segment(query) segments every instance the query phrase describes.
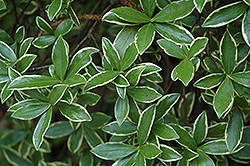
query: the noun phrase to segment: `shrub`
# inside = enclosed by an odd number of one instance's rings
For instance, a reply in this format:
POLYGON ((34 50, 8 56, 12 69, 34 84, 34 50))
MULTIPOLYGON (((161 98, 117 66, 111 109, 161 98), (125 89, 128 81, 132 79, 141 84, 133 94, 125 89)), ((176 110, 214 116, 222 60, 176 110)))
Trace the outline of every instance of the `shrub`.
POLYGON ((0 153, 1 165, 37 165, 41 166, 58 165, 78 165, 82 166, 101 165, 143 165, 214 166, 250 164, 249 128, 250 74, 249 58, 250 46, 250 0, 236 1, 180 0, 171 2, 167 0, 111 1, 75 1, 71 0, 35 1, 6 1, 0 0, 1 15, 0 44, 0 76, 2 111, 0 138, 0 153))

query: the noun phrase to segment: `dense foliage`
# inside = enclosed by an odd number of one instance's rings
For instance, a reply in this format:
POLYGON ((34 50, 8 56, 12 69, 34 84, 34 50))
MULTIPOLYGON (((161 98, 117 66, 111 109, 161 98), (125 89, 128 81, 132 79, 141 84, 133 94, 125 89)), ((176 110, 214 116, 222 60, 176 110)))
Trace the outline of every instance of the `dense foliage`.
POLYGON ((250 163, 250 116, 249 112, 250 92, 250 66, 248 56, 250 52, 250 0, 171 0, 94 0, 90 1, 84 0, 0 0, 0 88, 1 94, 0 127, 0 165, 33 166, 73 165, 88 166, 94 165, 141 166, 145 165, 212 166, 244 165, 250 163))

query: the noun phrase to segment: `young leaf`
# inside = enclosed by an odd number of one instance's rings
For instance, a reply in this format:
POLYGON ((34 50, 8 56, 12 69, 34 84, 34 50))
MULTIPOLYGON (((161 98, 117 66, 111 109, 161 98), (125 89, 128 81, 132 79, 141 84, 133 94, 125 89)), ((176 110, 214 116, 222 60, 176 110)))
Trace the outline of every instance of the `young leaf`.
POLYGON ((142 55, 152 43, 154 39, 155 33, 155 28, 153 24, 151 23, 149 23, 145 25, 140 28, 137 33, 135 37, 135 43, 139 53, 141 54, 139 55, 142 55))
POLYGON ((245 71, 247 72, 240 72, 231 74, 230 77, 233 81, 237 82, 237 83, 247 87, 250 87, 250 71, 245 71))
POLYGON ((195 6, 199 12, 200 13, 201 13, 207 1, 208 0, 193 0, 195 5, 195 6))
POLYGON ((68 135, 74 131, 74 130, 71 126, 69 122, 70 121, 57 121, 59 122, 52 123, 47 131, 45 135, 46 138, 49 138, 54 139, 63 137, 68 135))
POLYGON ((140 0, 140 3, 145 13, 150 17, 152 17, 153 14, 156 6, 156 2, 155 1, 147 0, 140 0))
POLYGON ((101 158, 105 160, 114 160, 125 157, 137 151, 137 147, 130 145, 122 143, 114 143, 109 142, 104 144, 99 145, 91 150, 92 153, 101 158))
POLYGON ((17 59, 15 54, 13 50, 5 43, 1 41, 0 42, 0 57, 1 57, 6 60, 13 63, 17 60, 15 59, 17 59))
POLYGON ((32 42, 33 46, 34 46, 41 49, 49 47, 56 39, 57 38, 53 35, 44 35, 46 36, 42 36, 37 38, 32 42))
POLYGON ((134 86, 138 84, 142 73, 146 68, 147 67, 141 66, 136 66, 138 67, 134 67, 127 72, 125 76, 129 82, 131 86, 134 86))
POLYGON ((225 32, 220 44, 220 53, 222 64, 227 74, 230 74, 233 70, 236 64, 237 60, 237 48, 236 43, 232 36, 231 35, 228 31, 225 32))
POLYGON ((176 58, 183 59, 185 58, 185 52, 175 43, 168 39, 159 39, 161 40, 157 40, 157 42, 159 45, 166 53, 167 54, 176 58))
POLYGON ((38 150, 42 144, 43 142, 43 138, 47 130, 48 130, 52 115, 52 107, 45 113, 44 113, 38 122, 34 131, 33 136, 32 138, 35 149, 38 151, 38 150))
POLYGON ((158 158, 163 161, 166 162, 176 161, 181 159, 182 158, 181 153, 180 155, 177 151, 170 147, 162 144, 160 147, 161 147, 162 152, 158 158))
POLYGON ((90 78, 87 83, 84 89, 86 91, 87 91, 94 88, 108 84, 108 83, 113 81, 119 74, 119 71, 105 71, 100 73, 99 73, 90 78))
POLYGON ((62 37, 63 36, 59 36, 54 45, 52 51, 52 59, 51 57, 53 64, 54 64, 56 73, 60 79, 61 80, 63 80, 67 70, 68 64, 68 52, 66 42, 62 37))
POLYGON ((19 53, 19 57, 21 57, 26 54, 29 49, 31 45, 31 43, 33 39, 31 36, 30 38, 26 38, 22 43, 20 47, 19 53))
POLYGON ((50 21, 52 21, 60 10, 61 10, 62 2, 62 0, 54 0, 49 6, 48 11, 47 9, 47 14, 50 21))
POLYGON ((193 10, 195 7, 192 1, 191 0, 189 1, 175 1, 171 3, 165 7, 151 19, 153 20, 151 21, 156 22, 168 22, 183 18, 190 14, 193 10))
POLYGON ((138 56, 138 52, 134 42, 127 47, 123 57, 122 58, 120 65, 121 66, 121 70, 123 71, 127 69, 130 65, 132 65, 137 58, 138 56))
POLYGON ((225 131, 225 135, 226 143, 228 150, 232 153, 239 145, 241 141, 243 132, 243 125, 244 127, 243 118, 240 110, 236 108, 237 109, 233 110, 229 120, 227 124, 226 130, 225 131))
POLYGON ((193 137, 195 140, 197 144, 198 145, 204 141, 207 135, 208 131, 208 124, 207 115, 205 111, 203 111, 196 119, 194 123, 193 132, 193 137))
POLYGON ((201 53, 206 47, 208 42, 208 38, 206 37, 199 37, 194 40, 192 42, 190 46, 190 50, 188 52, 188 57, 191 58, 201 53))
POLYGON ((215 96, 214 97, 213 103, 213 107, 218 117, 220 118, 232 107, 234 99, 234 91, 232 82, 227 76, 216 92, 215 96))
POLYGON ((242 34, 245 41, 248 45, 249 47, 250 45, 250 30, 249 26, 246 26, 250 24, 250 10, 249 10, 245 13, 242 23, 242 34))
POLYGON ((68 119, 74 122, 91 121, 92 118, 91 117, 87 111, 84 107, 78 104, 74 103, 69 105, 67 102, 63 101, 62 101, 57 104, 57 105, 61 113, 68 119))
POLYGON ((131 87, 127 89, 128 94, 133 98, 138 101, 141 102, 145 103, 149 103, 153 102, 161 97, 162 95, 152 88, 143 86, 139 87, 131 87))
POLYGON ((16 69, 21 73, 23 73, 28 70, 29 66, 30 67, 37 56, 38 55, 30 54, 26 54, 24 55, 20 58, 18 60, 16 63, 16 69))
POLYGON ((184 27, 171 23, 154 23, 155 28, 158 33, 164 38, 177 43, 180 44, 190 44, 194 39, 193 35, 186 29, 184 27))
POLYGON ((120 8, 115 8, 109 11, 116 14, 120 19, 133 23, 146 23, 150 22, 150 17, 149 17, 141 12, 129 7, 118 7, 120 8))
POLYGON ((127 95, 126 94, 124 99, 123 99, 119 97, 118 97, 116 102, 115 104, 114 111, 115 117, 119 125, 123 125, 122 124, 126 119, 129 113, 129 103, 127 95))
POLYGON ((134 134, 137 132, 137 126, 133 123, 129 121, 124 121, 120 126, 119 123, 117 121, 113 121, 115 122, 112 122, 108 124, 102 128, 103 131, 112 135, 119 136, 126 136, 134 134))
POLYGON ((64 84, 58 84, 54 86, 53 87, 53 88, 50 93, 49 97, 49 101, 52 106, 57 104, 59 101, 63 96, 65 92, 68 87, 68 85, 64 84))
POLYGON ((140 154, 142 154, 145 158, 149 159, 153 159, 157 157, 161 152, 162 154, 162 150, 158 148, 155 144, 145 144, 141 146, 139 152, 140 150, 140 154))
POLYGON ((239 2, 232 3, 221 7, 213 11, 206 19, 203 23, 202 27, 218 27, 223 26, 237 19, 238 18, 247 10, 248 6, 241 1, 237 1, 239 2), (228 14, 229 13, 231 14, 228 14))
POLYGON ((155 105, 150 105, 152 106, 147 107, 142 113, 141 115, 138 123, 137 138, 139 145, 143 145, 148 138, 154 121, 155 113, 156 112, 155 105))
POLYGON ((15 35, 14 37, 16 42, 19 43, 21 43, 23 40, 25 36, 25 27, 23 26, 21 26, 16 30, 15 35))
POLYGON ((69 149, 72 153, 76 153, 80 148, 82 144, 84 135, 82 124, 80 127, 69 136, 67 143, 67 145, 69 149))
POLYGON ((60 81, 51 77, 46 76, 42 75, 23 75, 25 76, 21 76, 13 80, 9 86, 8 89, 19 90, 29 89, 33 89, 47 87, 52 86, 56 84, 60 83, 60 81))
POLYGON ((155 123, 153 126, 152 132, 161 139, 169 141, 171 140, 178 139, 179 137, 178 135, 172 127, 166 124, 162 123, 155 123))
POLYGON ((157 103, 156 105, 156 109, 155 122, 156 122, 165 116, 173 106, 178 100, 180 96, 180 94, 176 93, 171 93, 173 94, 168 94, 163 96, 157 103))
POLYGON ((221 73, 215 73, 207 75, 206 76, 201 78, 194 83, 193 86, 201 89, 211 89, 218 86, 224 79, 225 75, 221 73))
POLYGON ((193 79, 194 75, 194 67, 192 62, 187 58, 183 60, 172 70, 171 75, 172 80, 175 81, 178 79, 186 86, 188 86, 189 82, 193 79))
POLYGON ((106 59, 111 65, 111 66, 117 70, 121 69, 120 68, 120 57, 117 51, 113 45, 110 40, 104 37, 102 39, 102 47, 104 54, 104 55, 106 59))
POLYGON ((39 16, 37 16, 36 19, 36 23, 39 28, 44 31, 48 33, 49 34, 53 35, 54 34, 54 30, 53 29, 48 22, 41 17, 39 16))

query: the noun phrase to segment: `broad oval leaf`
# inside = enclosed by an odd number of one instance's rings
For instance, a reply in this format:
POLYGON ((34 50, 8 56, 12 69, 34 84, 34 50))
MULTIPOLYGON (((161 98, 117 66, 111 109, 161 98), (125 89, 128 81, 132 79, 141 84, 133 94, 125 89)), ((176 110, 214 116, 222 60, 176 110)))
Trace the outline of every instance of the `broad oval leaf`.
POLYGON ((137 65, 140 66, 145 66, 146 67, 141 76, 147 76, 151 74, 156 73, 162 70, 161 67, 160 67, 153 63, 147 62, 145 63, 141 63, 137 65))
POLYGON ((126 87, 120 87, 116 86, 116 91, 119 97, 122 97, 120 98, 124 99, 126 95, 126 87))
POLYGON ((71 5, 69 7, 68 13, 70 17, 74 24, 78 27, 80 26, 80 22, 76 14, 71 5))
POLYGON ((53 29, 48 22, 41 17, 39 16, 37 16, 36 19, 36 23, 39 28, 44 31, 52 35, 54 34, 54 30, 53 29))
POLYGON ((193 40, 190 46, 190 50, 188 52, 188 57, 191 58, 201 53, 206 47, 208 42, 208 38, 206 37, 198 37, 194 40, 193 40))
POLYGON ((130 104, 129 108, 130 107, 129 115, 128 115, 131 121, 137 124, 138 124, 139 119, 141 112, 140 113, 140 108, 138 106, 136 102, 133 98, 128 96, 129 100, 129 106, 130 104))
POLYGON ((48 10, 47 11, 47 15, 50 21, 52 21, 61 9, 62 5, 62 0, 54 0, 49 6, 48 10))
POLYGON ((199 12, 200 13, 201 13, 205 5, 208 0, 193 0, 195 5, 195 6, 199 12))
POLYGON ((0 42, 0 57, 1 57, 6 60, 13 63, 17 60, 15 59, 17 59, 15 54, 13 50, 5 43, 1 41, 0 42))
POLYGON ((23 75, 25 76, 21 76, 13 80, 9 86, 8 89, 18 90, 33 89, 47 87, 52 86, 56 84, 60 83, 60 81, 51 77, 46 76, 42 75, 23 75))
POLYGON ((124 75, 121 74, 119 75, 118 76, 114 81, 113 83, 118 87, 128 87, 130 85, 129 82, 124 75))
POLYGON ((68 85, 64 84, 58 84, 54 86, 53 87, 49 95, 49 101, 52 106, 57 104, 61 98, 62 98, 65 92, 68 87, 68 85))
POLYGON ((201 89, 211 89, 218 86, 224 79, 225 75, 221 73, 215 73, 207 75, 206 76, 201 78, 194 83, 193 86, 201 89))
POLYGON ((86 85, 84 89, 86 91, 87 91, 94 88, 108 84, 108 83, 113 81, 119 74, 119 71, 106 71, 98 73, 92 77, 88 80, 86 85))
POLYGON ((152 17, 153 14, 156 6, 156 2, 151 0, 140 0, 140 3, 145 13, 150 17, 152 17))
POLYGON ((76 153, 80 148, 81 147, 84 136, 83 128, 81 124, 81 126, 69 136, 67 143, 68 148, 72 153, 76 153))
POLYGON ((70 87, 77 86, 75 85, 85 84, 86 82, 86 78, 80 74, 77 74, 73 75, 69 77, 66 78, 63 82, 63 84, 66 84, 70 87))
POLYGON ((218 117, 220 118, 232 107, 234 99, 234 90, 232 82, 227 76, 216 92, 215 96, 214 97, 213 103, 213 107, 218 117))
POLYGON ((31 45, 31 43, 33 40, 33 38, 31 37, 27 38, 22 42, 22 43, 20 47, 19 53, 19 57, 21 57, 26 54, 29 49, 31 45))
POLYGON ((8 162, 9 162, 13 165, 21 165, 30 166, 34 166, 34 165, 29 159, 25 158, 25 159, 15 150, 11 148, 5 148, 4 150, 3 148, 3 153, 8 162))
POLYGON ((198 145, 204 141, 207 135, 208 131, 208 124, 207 115, 205 111, 203 111, 196 119, 194 123, 193 132, 193 137, 195 140, 197 144, 198 145))
POLYGON ((213 140, 215 141, 210 141, 199 147, 199 149, 208 154, 215 155, 225 155, 231 153, 228 150, 225 140, 213 140))
POLYGON ((44 35, 46 36, 42 36, 37 38, 32 42, 33 46, 38 47, 36 48, 41 48, 41 49, 49 47, 56 39, 57 38, 53 35, 44 35))
POLYGON ((250 71, 245 71, 247 72, 240 72, 231 74, 230 77, 232 80, 244 86, 249 87, 250 87, 250 71))
POLYGON ((152 132, 161 139, 169 141, 172 140, 178 139, 179 137, 179 136, 172 127, 166 124, 160 123, 155 123, 153 126, 152 132))
POLYGON ((102 139, 95 130, 92 129, 85 126, 84 127, 84 137, 90 147, 92 148, 99 145, 104 144, 104 141, 102 139))
POLYGON ((205 27, 218 27, 223 26, 237 19, 238 18, 247 10, 248 6, 241 1, 237 1, 239 2, 232 3, 221 7, 215 10, 207 17, 202 26, 205 27))
POLYGON ((147 67, 141 66, 136 66, 138 67, 134 67, 129 70, 126 74, 125 76, 126 78, 129 82, 131 86, 134 86, 138 84, 140 79, 141 75, 146 68, 147 67))
POLYGON ((71 30, 73 26, 73 22, 69 19, 67 20, 66 20, 60 23, 55 30, 54 35, 57 37, 61 36, 60 35, 64 36, 65 35, 71 30))
POLYGON ((129 101, 127 96, 126 94, 124 99, 123 99, 119 97, 117 99, 116 104, 115 102, 114 113, 115 117, 119 125, 123 125, 122 124, 126 119, 129 113, 129 101))
POLYGON ((138 123, 137 138, 139 145, 143 145, 148 138, 150 133, 151 129, 152 128, 155 116, 155 110, 156 112, 155 105, 150 105, 152 106, 147 107, 142 113, 141 115, 138 123))
POLYGON ((91 121, 92 118, 91 117, 87 111, 84 107, 80 105, 75 103, 69 104, 68 103, 64 101, 60 101, 57 105, 61 113, 68 119, 74 122, 80 122, 87 121, 91 121))
POLYGON ((69 122, 70 121, 57 121, 59 122, 52 123, 47 131, 45 135, 46 138, 49 138, 54 139, 63 137, 68 135, 74 131, 74 130, 71 126, 69 122))
POLYGON ((129 7, 118 7, 120 8, 115 8, 109 11, 116 14, 120 19, 133 23, 145 23, 150 22, 150 17, 149 17, 141 12, 129 7))
POLYGON ((16 144, 21 141, 21 140, 25 138, 26 134, 26 132, 22 130, 16 131, 18 130, 13 130, 11 131, 10 131, 2 135, 0 139, 0 144, 1 148, 3 146, 7 147, 8 146, 12 146, 16 144))
POLYGON ((86 104, 92 106, 93 106, 100 100, 101 96, 97 94, 90 92, 86 92, 84 93, 79 95, 79 102, 84 105, 86 104))
POLYGON ((177 152, 177 151, 170 147, 162 144, 160 147, 162 151, 162 152, 158 158, 163 161, 166 162, 176 161, 181 159, 182 157, 182 155, 177 152))
POLYGON ((121 70, 123 71, 127 69, 128 67, 134 63, 138 56, 138 52, 134 42, 132 43, 127 47, 123 57, 122 58, 120 65, 121 66, 121 70))
POLYGON ((154 89, 149 87, 143 86, 139 87, 129 87, 127 90, 128 93, 131 97, 140 102, 146 103, 150 103, 153 102, 161 97, 162 95, 159 93, 154 89))
POLYGON ((137 151, 137 147, 130 145, 122 143, 117 143, 109 142, 96 146, 95 148, 91 149, 91 152, 97 156, 105 160, 113 160, 125 157, 137 151))
POLYGON ((175 1, 171 3, 165 7, 151 19, 153 20, 151 21, 156 22, 167 22, 172 21, 183 18, 190 14, 193 10, 195 7, 192 1, 190 0, 188 1, 175 1))
MULTIPOLYGON (((107 12, 102 18, 102 20, 108 22, 108 23, 112 23, 124 26, 128 26, 128 27, 131 26, 135 26, 139 24, 135 23, 131 23, 124 20, 123 20, 116 15, 116 14, 111 12, 107 12)), ((125 28, 127 27, 123 27, 125 28)))
POLYGON ((215 166, 214 162, 213 161, 208 155, 201 151, 198 151, 199 156, 190 162, 189 161, 189 166, 198 166, 196 165, 203 166, 209 166, 207 165, 211 166, 215 166))
POLYGON ((137 152, 136 152, 131 155, 115 162, 112 166, 129 166, 134 165, 135 162, 139 153, 137 152))
POLYGON ((15 35, 14 37, 16 42, 19 43, 21 43, 23 40, 25 36, 25 27, 23 26, 21 26, 16 30, 15 35))
POLYGON ((124 121, 120 126, 119 123, 117 121, 113 121, 115 122, 112 122, 103 127, 102 130, 112 135, 119 136, 126 136, 134 134, 137 132, 137 126, 133 123, 129 121, 124 121))
POLYGON ((37 56, 38 55, 30 54, 26 54, 24 55, 16 61, 16 69, 21 73, 23 73, 27 71, 29 67, 30 67, 37 56))
POLYGON ((162 150, 154 144, 145 144, 141 146, 139 150, 140 151, 140 155, 141 153, 145 158, 149 159, 153 159, 157 157, 158 155, 162 153, 162 150))
POLYGON ((249 10, 245 13, 242 23, 242 34, 245 41, 248 45, 249 47, 250 45, 250 29, 248 25, 250 24, 250 10, 249 10))

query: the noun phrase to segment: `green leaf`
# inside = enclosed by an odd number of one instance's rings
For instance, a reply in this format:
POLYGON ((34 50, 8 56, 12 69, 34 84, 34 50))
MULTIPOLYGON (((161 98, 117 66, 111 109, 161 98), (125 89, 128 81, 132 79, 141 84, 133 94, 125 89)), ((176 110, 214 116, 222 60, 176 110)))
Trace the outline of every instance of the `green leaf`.
POLYGON ((182 158, 181 153, 180 155, 177 151, 170 147, 162 144, 160 147, 162 151, 162 152, 158 158, 163 161, 166 162, 176 161, 181 159, 182 158))
POLYGON ((57 121, 59 122, 52 123, 47 131, 45 135, 46 138, 49 138, 54 139, 63 137, 68 135, 74 131, 74 130, 71 126, 69 122, 70 121, 57 121))
POLYGON ((37 100, 32 99, 28 99, 19 102, 11 106, 8 110, 9 111, 14 112, 11 116, 11 117, 23 120, 28 120, 33 119, 39 116, 45 112, 48 108, 50 106, 48 102, 45 102, 37 100))
POLYGON ((207 165, 211 166, 215 166, 215 165, 212 159, 207 155, 203 152, 202 151, 198 151, 199 156, 195 159, 190 162, 189 161, 189 166, 198 166, 196 165, 203 166, 209 166, 207 165))
POLYGON ((237 19, 246 11, 248 6, 243 3, 245 2, 239 1, 238 2, 232 3, 221 7, 213 11, 206 19, 203 23, 202 27, 218 27, 223 26, 237 19))
POLYGON ((16 144, 25 138, 26 134, 26 132, 22 130, 16 131, 18 130, 13 130, 9 131, 1 136, 0 141, 0 146, 3 147, 12 146, 16 144))
POLYGON ((73 22, 69 19, 67 20, 66 20, 60 23, 56 28, 54 34, 56 37, 59 37, 60 35, 63 36, 67 34, 71 30, 73 26, 73 22))
POLYGON ((149 136, 151 129, 152 128, 155 116, 156 108, 155 110, 155 105, 151 105, 144 110, 140 116, 139 123, 138 121, 137 137, 138 143, 139 145, 143 145, 145 143, 149 136))
POLYGON ((119 97, 117 99, 116 104, 115 102, 114 113, 115 117, 119 125, 123 125, 122 124, 126 119, 129 113, 129 103, 127 95, 126 94, 124 99, 123 99, 119 97))
POLYGON ((150 17, 152 17, 153 14, 156 6, 156 2, 151 0, 140 0, 140 3, 145 13, 150 17))
POLYGON ((49 6, 48 10, 47 11, 47 15, 50 21, 52 21, 61 9, 62 5, 62 0, 54 0, 49 6))
POLYGON ((137 158, 138 155, 138 151, 137 153, 133 153, 133 154, 129 156, 115 162, 112 166, 129 166, 134 165, 135 162, 137 158))
POLYGON ((119 71, 106 71, 98 73, 92 77, 88 80, 86 85, 84 89, 86 91, 87 91, 94 88, 105 85, 111 82, 119 75, 119 71))
POLYGON ((37 16, 36 17, 36 23, 39 28, 44 31, 48 33, 49 34, 53 35, 54 34, 54 30, 47 21, 42 18, 43 17, 37 16))
POLYGON ((8 44, 10 44, 14 42, 13 40, 8 33, 7 34, 5 30, 4 32, 4 30, 0 28, 0 40, 8 44))
POLYGON ((29 89, 33 89, 47 87, 52 86, 56 84, 60 83, 59 80, 55 79, 54 78, 42 75, 23 75, 25 76, 21 76, 13 80, 9 86, 8 89, 19 90, 29 89))
POLYGON ((165 53, 176 58, 183 59, 184 59, 186 55, 185 54, 185 53, 176 43, 171 41, 172 40, 166 39, 159 39, 161 40, 157 40, 158 45, 163 49, 165 53))
POLYGON ((112 122, 108 124, 102 128, 103 131, 112 135, 119 136, 126 136, 134 134, 137 132, 137 126, 133 123, 129 121, 124 121, 120 126, 119 123, 117 121, 113 121, 115 122, 112 122))
POLYGON ((118 87, 128 87, 130 85, 129 82, 123 74, 122 74, 118 75, 118 76, 114 81, 113 83, 118 87))
POLYGON ((231 35, 228 31, 225 32, 220 44, 220 53, 222 64, 227 74, 230 74, 233 70, 236 64, 237 60, 237 48, 236 43, 231 35))
POLYGON ((93 155, 88 151, 90 150, 85 150, 79 162, 79 166, 88 166, 86 165, 91 166, 93 166, 94 162, 94 160, 93 155))
POLYGON ((68 103, 64 101, 60 101, 57 105, 61 113, 68 119, 74 122, 91 121, 92 118, 91 117, 87 111, 84 107, 80 105, 75 103, 69 104, 68 103))
POLYGON ((15 59, 17 59, 15 54, 13 50, 5 43, 1 41, 0 42, 0 57, 1 57, 6 60, 13 63, 17 60, 15 59))
POLYGON ((104 144, 104 142, 100 136, 95 132, 96 131, 85 126, 84 129, 84 135, 85 139, 90 147, 92 148, 101 144, 104 144))
POLYGON ((194 83, 193 86, 201 89, 211 89, 218 86, 224 79, 225 77, 225 75, 221 73, 214 73, 212 74, 206 75, 206 76, 201 78, 194 83))
POLYGON ((70 87, 77 86, 75 85, 85 84, 86 82, 86 78, 80 74, 77 74, 73 75, 69 77, 66 78, 63 82, 63 84, 66 84, 70 87))
POLYGON ((158 66, 152 63, 148 62, 144 63, 141 63, 137 65, 140 66, 145 66, 146 67, 141 76, 145 76, 158 72, 162 70, 161 67, 158 66))
POLYGON ((242 137, 244 124, 243 122, 243 118, 241 112, 238 108, 235 108, 235 110, 233 110, 231 115, 230 116, 229 121, 228 121, 225 133, 226 144, 229 151, 232 152, 238 147, 241 141, 242 137))
POLYGON ((75 12, 71 6, 70 6, 68 11, 70 12, 68 13, 70 17, 74 24, 78 27, 80 26, 80 22, 75 12))
POLYGON ((227 76, 220 86, 216 92, 215 96, 214 97, 213 103, 213 107, 218 117, 220 118, 232 107, 234 99, 234 91, 232 82, 227 76))
POLYGON ((90 55, 91 55, 99 51, 99 50, 93 47, 87 47, 83 48, 76 53, 73 57, 70 63, 69 68, 67 72, 67 77, 68 77, 77 73, 82 69, 91 63, 92 59, 90 55))
POLYGON ((49 47, 56 39, 57 38, 53 35, 44 35, 46 36, 42 36, 35 39, 32 43, 34 46, 41 49, 49 47))
POLYGON ((161 97, 162 95, 152 88, 144 86, 139 86, 141 87, 129 87, 127 90, 128 93, 131 97, 140 102, 146 103, 150 103, 153 102, 161 97))
POLYGON ((103 37, 102 40, 102 47, 104 55, 104 56, 109 63, 110 63, 112 67, 118 70, 120 69, 120 57, 117 51, 113 45, 110 40, 105 37, 103 37))
POLYGON ((250 47, 246 44, 242 44, 238 46, 237 51, 238 49, 237 58, 237 63, 242 63, 248 56, 250 52, 250 47))
POLYGON ((217 123, 211 126, 209 126, 208 131, 207 138, 220 138, 224 137, 225 133, 226 123, 222 122, 224 123, 217 123))
POLYGON ((149 17, 141 12, 129 7, 118 7, 120 8, 115 8, 109 11, 116 14, 120 19, 133 23, 146 23, 150 22, 150 17, 149 17))
POLYGON ((146 24, 139 29, 135 37, 135 43, 138 50, 141 55, 145 52, 152 43, 154 39, 155 33, 155 28, 153 24, 151 23, 147 23, 149 24, 146 24))
POLYGON ((21 43, 23 40, 25 36, 25 27, 23 26, 21 26, 16 30, 15 35, 14 37, 16 42, 19 43, 21 43))
POLYGON ((20 47, 19 53, 19 57, 21 57, 27 53, 31 45, 31 43, 33 39, 32 37, 28 37, 30 38, 26 38, 22 43, 20 47))
POLYGON ((8 75, 8 69, 7 65, 4 61, 0 59, 0 74, 7 75, 8 75))
MULTIPOLYGON (((250 35, 250 30, 249 26, 246 26, 250 24, 250 10, 249 10, 245 13, 242 23, 242 34, 245 41, 248 45, 249 47, 250 45, 250 37, 249 33, 250 35)), ((249 3, 250 5, 250 2, 249 3)))
POLYGON ((247 72, 240 72, 231 74, 230 77, 232 80, 244 86, 249 87, 250 87, 250 71, 245 71, 247 72))
POLYGON ((140 109, 137 104, 135 100, 131 97, 128 96, 129 100, 129 106, 130 108, 129 115, 128 115, 132 122, 136 123, 137 124, 138 124, 140 115, 140 109))
POLYGON ((186 59, 183 60, 172 70, 171 75, 172 80, 175 81, 178 79, 186 86, 188 86, 189 82, 193 79, 194 75, 194 68, 193 64, 190 60, 186 58, 186 59))
POLYGON ((145 158, 149 159, 153 159, 157 157, 161 152, 162 154, 162 150, 158 148, 155 144, 145 144, 141 146, 140 149, 140 154, 142 154, 145 158))
POLYGON ((224 139, 222 140, 218 140, 210 141, 199 147, 199 149, 208 154, 215 155, 225 155, 231 153, 228 150, 225 140, 224 139))
POLYGON ((170 125, 172 126, 172 127, 176 132, 179 136, 179 139, 175 140, 177 142, 181 145, 190 149, 195 150, 197 149, 197 144, 193 138, 189 133, 189 132, 179 125, 175 124, 170 125))
POLYGON ((132 43, 127 47, 123 57, 122 58, 120 65, 121 66, 121 70, 123 71, 125 70, 134 63, 138 56, 138 52, 134 42, 132 43))
POLYGON ((156 22, 168 22, 183 18, 190 14, 193 10, 195 7, 192 1, 190 0, 188 1, 175 1, 171 3, 165 7, 151 19, 153 20, 151 21, 156 22))
POLYGON ((172 127, 166 124, 162 123, 155 123, 153 126, 152 132, 161 139, 163 140, 167 140, 168 141, 178 139, 179 137, 178 135, 172 127))
POLYGON ((126 95, 126 87, 120 87, 116 86, 116 91, 119 97, 122 97, 120 98, 124 99, 126 95))
POLYGON ((141 75, 146 68, 147 67, 141 66, 136 66, 138 67, 134 67, 127 72, 125 76, 129 82, 131 86, 134 86, 138 84, 140 79, 141 75))
POLYGON ((193 35, 186 29, 184 27, 171 23, 154 23, 155 28, 158 33, 164 38, 177 43, 180 44, 190 44, 194 39, 193 35))
POLYGON ((1 0, 0 3, 0 10, 2 10, 6 9, 6 6, 3 0, 1 0))
POLYGON ((200 13, 201 13, 204 7, 208 0, 193 0, 195 5, 195 6, 199 12, 200 13))
POLYGON ((16 65, 16 69, 21 73, 23 73, 27 71, 32 64, 35 59, 37 56, 38 55, 30 54, 26 54, 24 55, 20 58, 17 60, 16 65))
POLYGON ((194 40, 193 40, 190 46, 190 50, 188 52, 188 57, 191 58, 201 53, 206 47, 208 42, 208 38, 206 37, 198 37, 194 40))
POLYGON ((146 166, 146 161, 145 157, 141 154, 139 153, 138 155, 134 166, 146 166))
POLYGON ((29 166, 34 166, 32 162, 29 159, 25 158, 27 159, 22 158, 20 154, 18 152, 11 148, 7 148, 3 149, 3 151, 4 155, 8 162, 12 164, 12 165, 16 165, 20 166, 18 165, 29 166))
POLYGON ((133 60, 133 56, 136 59, 134 56, 136 56, 136 57, 138 56, 133 54, 135 54, 135 50, 138 54, 137 48, 136 50, 135 44, 131 44, 135 41, 135 36, 139 28, 139 26, 132 26, 134 27, 125 26, 116 36, 115 40, 114 41, 114 46, 118 52, 122 60, 121 63, 121 70, 125 70, 125 66, 127 66, 133 60), (126 57, 123 61, 125 50, 127 53, 126 57), (126 62, 125 59, 129 59, 128 61, 129 63, 126 62), (130 47, 129 49, 127 48, 130 47), (125 39, 127 40, 124 40, 125 39), (130 55, 131 54, 133 55, 130 55))
POLYGON ((80 103, 83 105, 87 104, 88 105, 92 106, 96 105, 99 100, 100 100, 100 98, 102 97, 97 94, 91 92, 88 92, 84 93, 80 95, 79 96, 80 103))
POLYGON ((54 86, 53 87, 49 95, 49 101, 52 106, 56 105, 63 96, 65 92, 68 87, 68 85, 64 84, 58 84, 54 86))
POLYGON ((62 37, 63 36, 59 36, 55 43, 53 47, 52 52, 51 58, 53 63, 54 64, 56 73, 60 79, 61 80, 63 80, 67 70, 68 64, 68 52, 66 42, 62 37))
POLYGON ((84 135, 82 124, 80 127, 69 136, 67 143, 68 148, 72 153, 76 153, 80 148, 82 144, 84 135))
POLYGON ((96 112, 91 114, 92 118, 92 120, 88 122, 87 121, 84 125, 88 127, 89 128, 94 129, 98 129, 105 125, 110 121, 111 117, 112 116, 109 116, 101 112, 96 112))
POLYGON ((207 115, 205 111, 203 111, 196 119, 194 123, 193 131, 192 135, 193 133, 193 138, 194 138, 197 144, 198 145, 204 141, 207 135, 208 131, 208 124, 207 115))
POLYGON ((248 0, 243 0, 246 4, 250 6, 250 1, 248 0))
POLYGON ((43 114, 41 118, 39 120, 34 131, 33 136, 32 138, 35 149, 38 151, 38 150, 42 144, 43 142, 43 138, 45 134, 49 127, 52 116, 52 106, 47 112, 43 114))
POLYGON ((104 144, 99 145, 91 150, 91 152, 100 158, 106 160, 114 160, 125 157, 137 151, 137 147, 130 145, 122 143, 113 143, 109 142, 104 144))
POLYGON ((156 105, 156 109, 155 122, 156 122, 165 116, 173 106, 178 100, 180 96, 180 94, 176 93, 171 93, 173 94, 168 94, 163 96, 157 103, 156 105))
POLYGON ((128 26, 135 26, 139 24, 135 23, 131 23, 123 20, 119 18, 116 14, 111 12, 107 12, 102 18, 102 20, 107 22, 109 23, 113 23, 119 25, 125 26, 124 28, 128 27, 131 28, 128 26))

